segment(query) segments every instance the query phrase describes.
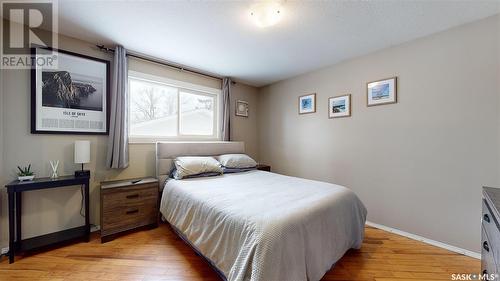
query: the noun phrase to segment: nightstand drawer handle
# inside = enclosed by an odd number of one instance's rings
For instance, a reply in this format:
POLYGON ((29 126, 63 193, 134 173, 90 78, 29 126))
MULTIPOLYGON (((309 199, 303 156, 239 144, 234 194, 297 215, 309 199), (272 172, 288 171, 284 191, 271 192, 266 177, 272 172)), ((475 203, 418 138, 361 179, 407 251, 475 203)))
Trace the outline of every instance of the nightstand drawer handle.
POLYGON ((129 215, 134 214, 139 212, 139 210, 138 209, 134 209, 134 210, 127 211, 126 214, 129 215))
POLYGON ((132 199, 140 197, 139 196, 139 194, 135 194, 131 195, 127 195, 126 198, 128 199, 132 199))
POLYGON ((488 253, 489 251, 489 247, 487 241, 484 241, 483 244, 484 251, 485 249, 488 253))
POLYGON ((486 222, 490 223, 490 219, 488 215, 489 214, 484 214, 483 218, 486 222))

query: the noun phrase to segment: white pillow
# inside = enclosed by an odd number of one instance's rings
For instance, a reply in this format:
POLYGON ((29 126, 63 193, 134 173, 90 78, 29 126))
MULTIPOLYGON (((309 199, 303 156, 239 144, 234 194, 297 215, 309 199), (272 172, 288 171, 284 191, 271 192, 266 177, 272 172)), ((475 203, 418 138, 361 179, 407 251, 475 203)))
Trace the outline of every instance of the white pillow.
POLYGON ((173 175, 175 179, 180 179, 185 178, 191 176, 198 175, 206 173, 215 173, 222 174, 223 171, 221 165, 214 157, 210 157, 185 156, 187 157, 177 157, 174 161, 175 166, 176 170, 173 175))
POLYGON ((224 167, 231 168, 252 168, 257 166, 257 165, 256 161, 247 155, 245 154, 225 154, 218 156, 219 163, 220 162, 224 167))

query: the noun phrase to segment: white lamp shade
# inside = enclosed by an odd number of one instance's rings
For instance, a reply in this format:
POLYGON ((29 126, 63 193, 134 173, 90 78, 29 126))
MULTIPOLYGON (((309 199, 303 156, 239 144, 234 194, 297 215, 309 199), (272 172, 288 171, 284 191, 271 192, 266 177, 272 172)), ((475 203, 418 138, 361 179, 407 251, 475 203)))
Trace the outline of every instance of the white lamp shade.
POLYGON ((74 153, 74 159, 75 163, 82 164, 91 162, 90 161, 90 141, 86 140, 77 140, 76 142, 75 140, 74 153))

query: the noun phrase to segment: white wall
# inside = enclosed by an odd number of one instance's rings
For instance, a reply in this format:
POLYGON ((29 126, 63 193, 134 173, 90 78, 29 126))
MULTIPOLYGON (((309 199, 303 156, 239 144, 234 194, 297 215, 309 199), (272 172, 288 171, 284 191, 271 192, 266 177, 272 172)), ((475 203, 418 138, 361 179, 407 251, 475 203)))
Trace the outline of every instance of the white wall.
MULTIPOLYGON (((99 183, 104 180, 108 180, 151 176, 155 175, 155 157, 154 144, 130 144, 130 165, 127 169, 113 170, 105 168, 105 161, 107 146, 107 136, 45 135, 30 134, 30 74, 28 70, 2 70, 2 90, 3 101, 0 108, 0 114, 9 118, 0 119, 0 126, 4 126, 0 133, 0 155, 3 148, 3 160, 0 164, 0 186, 16 178, 15 169, 17 165, 27 165, 31 162, 37 177, 49 176, 50 167, 49 160, 60 160, 59 175, 71 175, 79 166, 73 163, 73 142, 78 139, 91 139, 91 164, 86 164, 86 168, 91 170, 90 211, 90 223, 99 225, 99 183)), ((28 192, 23 196, 23 239, 84 224, 84 220, 79 214, 81 195, 78 187, 71 188, 28 192)), ((131 59, 128 64, 130 69, 211 87, 221 87, 219 80, 191 74, 141 60, 131 59)), ((86 42, 73 38, 59 36, 59 48, 65 50, 109 60, 111 56, 98 50, 93 43, 86 42)), ((6 247, 8 243, 7 205, 6 190, 2 188, 0 194, 1 202, 0 247, 6 247)), ((235 95, 250 99, 256 103, 256 88, 240 84, 234 91, 235 95)), ((246 141, 249 136, 249 143, 256 143, 255 135, 241 133, 237 122, 233 123, 232 130, 239 140, 246 141)), ((256 121, 252 124, 242 123, 244 130, 256 130, 256 121)), ((256 148, 251 145, 252 153, 257 154, 256 148)))
POLYGON ((499 16, 487 19, 384 50, 271 85, 259 91, 259 157, 262 162, 270 164, 275 172, 340 184, 352 188, 368 208, 368 220, 391 227, 477 252, 480 248, 481 185, 499 186, 499 53, 499 16), (398 104, 366 107, 366 82, 398 75, 398 104), (328 119, 327 98, 344 93, 352 93, 352 118, 328 119), (298 116, 297 97, 309 93, 317 93, 317 113, 298 116))

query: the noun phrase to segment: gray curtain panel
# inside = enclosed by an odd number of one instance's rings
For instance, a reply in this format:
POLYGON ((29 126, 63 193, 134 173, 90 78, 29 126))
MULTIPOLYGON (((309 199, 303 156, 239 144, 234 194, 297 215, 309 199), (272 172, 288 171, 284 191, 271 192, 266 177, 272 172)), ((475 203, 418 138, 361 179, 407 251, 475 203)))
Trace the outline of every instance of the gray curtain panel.
POLYGON ((223 141, 230 141, 230 95, 231 79, 226 77, 227 78, 223 78, 222 83, 222 122, 221 136, 223 141))
POLYGON ((107 168, 124 168, 128 167, 129 163, 128 138, 128 109, 127 111, 128 101, 127 89, 128 81, 128 69, 126 51, 122 46, 117 46, 115 49, 113 67, 113 73, 110 88, 111 88, 110 121, 109 127, 110 126, 108 142, 107 161, 107 168))

